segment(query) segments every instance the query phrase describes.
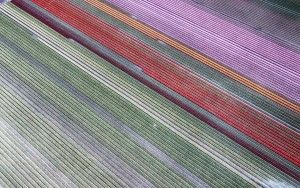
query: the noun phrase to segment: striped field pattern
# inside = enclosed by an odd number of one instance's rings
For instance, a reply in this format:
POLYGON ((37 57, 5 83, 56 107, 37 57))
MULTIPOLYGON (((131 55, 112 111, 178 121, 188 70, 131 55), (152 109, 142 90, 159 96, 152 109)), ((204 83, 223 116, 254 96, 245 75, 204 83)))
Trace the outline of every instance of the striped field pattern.
POLYGON ((256 110, 244 103, 219 91, 195 76, 187 70, 174 64, 164 57, 160 57, 157 53, 152 51, 136 40, 96 18, 68 3, 69 2, 52 1, 51 4, 47 1, 35 0, 35 3, 43 7, 67 23, 109 48, 125 57, 132 62, 142 68, 144 72, 172 89, 216 116, 234 127, 272 150, 293 163, 299 167, 300 157, 298 154, 300 150, 300 137, 299 133, 290 129, 284 125, 256 110))
MULTIPOLYGON (((300 55, 269 40, 267 40, 246 30, 218 17, 201 10, 190 4, 180 0, 176 1, 169 0, 165 1, 137 1, 131 0, 127 1, 115 0, 107 0, 109 2, 127 12, 135 18, 145 23, 187 45, 196 50, 192 50, 179 43, 174 43, 174 40, 166 39, 167 43, 190 55, 204 63, 242 83, 277 102, 300 113, 299 106, 299 87, 298 83, 299 75, 295 70, 299 70, 299 65, 300 55), (220 63, 215 63, 202 56, 198 52, 209 56, 220 63)), ((87 0, 95 4, 96 0, 87 0)))
POLYGON ((123 21, 125 14, 100 1, 86 0, 47 1, 41 0, 15 0, 0 6, 0 183, 1 187, 222 187, 299 187, 300 175, 300 144, 298 104, 292 102, 294 107, 282 105, 283 112, 279 112, 272 100, 265 102, 266 108, 256 106, 251 102, 213 82, 186 64, 179 63, 184 57, 181 50, 176 48, 174 54, 178 50, 178 60, 150 43, 153 37, 166 43, 172 39, 145 25, 140 25, 132 19, 122 29, 114 19, 123 21), (124 29, 128 25, 136 30, 131 34, 124 29), (146 34, 143 39, 136 38, 139 32, 146 34), (84 6, 89 7, 85 12, 84 6))

